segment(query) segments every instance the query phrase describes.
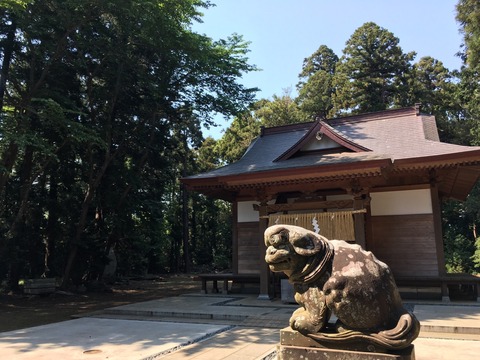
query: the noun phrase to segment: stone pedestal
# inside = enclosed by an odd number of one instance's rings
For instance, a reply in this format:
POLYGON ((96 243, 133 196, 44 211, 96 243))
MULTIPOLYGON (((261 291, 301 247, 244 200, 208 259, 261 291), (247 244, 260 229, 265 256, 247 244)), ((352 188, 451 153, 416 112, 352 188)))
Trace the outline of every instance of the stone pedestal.
POLYGON ((321 360, 377 360, 415 360, 414 347, 415 346, 411 345, 405 349, 398 351, 388 351, 381 349, 374 349, 361 343, 357 343, 349 344, 348 349, 328 347, 327 344, 322 344, 311 338, 304 336, 288 327, 280 331, 280 344, 277 348, 277 360, 284 360, 310 359, 321 360))

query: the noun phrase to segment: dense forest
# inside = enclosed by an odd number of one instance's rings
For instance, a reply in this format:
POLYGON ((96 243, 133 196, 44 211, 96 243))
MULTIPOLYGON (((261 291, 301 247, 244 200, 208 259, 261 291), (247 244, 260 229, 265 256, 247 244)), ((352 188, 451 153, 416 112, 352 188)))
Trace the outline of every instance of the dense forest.
MULTIPOLYGON (((424 112, 436 115, 441 141, 466 145, 480 145, 480 6, 477 0, 458 0, 456 17, 465 41, 458 46, 463 65, 460 70, 449 70, 438 60, 431 57, 416 58, 416 53, 404 53, 395 34, 373 23, 366 23, 352 33, 340 55, 323 44, 300 65, 295 98, 287 91, 268 99, 256 99, 256 89, 242 86, 242 74, 258 70, 248 59, 248 42, 238 35, 216 40, 194 32, 191 25, 202 19, 202 10, 214 5, 202 0, 0 0, 0 281, 8 288, 16 288, 20 279, 45 276, 61 278, 63 287, 104 279, 104 268, 114 257, 119 275, 229 269, 231 254, 231 221, 230 204, 185 191, 178 180, 183 176, 206 171, 238 159, 262 126, 272 126, 413 105, 421 102, 424 112), (215 113, 234 119, 221 139, 203 138, 202 127, 214 126, 215 113)), ((443 205, 444 238, 448 272, 480 272, 480 237, 475 229, 480 217, 480 187, 476 187, 465 203, 445 201, 443 205)))

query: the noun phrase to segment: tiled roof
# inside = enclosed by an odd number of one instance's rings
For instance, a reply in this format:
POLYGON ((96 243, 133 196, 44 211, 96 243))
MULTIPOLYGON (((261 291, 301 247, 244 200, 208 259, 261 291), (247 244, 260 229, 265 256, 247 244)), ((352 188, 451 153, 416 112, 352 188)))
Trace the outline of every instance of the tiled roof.
POLYGON ((348 139, 364 147, 371 149, 375 153, 390 157, 393 161, 402 159, 423 157, 439 155, 465 152, 480 148, 443 143, 438 140, 438 133, 436 127, 432 130, 432 124, 435 125, 433 116, 423 115, 406 114, 396 117, 389 117, 370 120, 340 119, 334 120, 329 124, 348 139))
POLYGON ((463 146, 439 142, 434 116, 420 114, 417 107, 411 107, 361 115, 333 119, 325 121, 330 132, 324 132, 340 144, 336 151, 301 151, 302 147, 312 140, 311 131, 313 127, 319 127, 319 122, 314 122, 264 129, 261 136, 256 139, 241 159, 234 163, 206 173, 191 176, 185 179, 203 179, 250 174, 266 171, 328 165, 339 165, 380 160, 388 160, 394 164, 413 160, 420 161, 434 158, 442 155, 459 156, 472 152, 480 154, 480 147, 463 146), (349 148, 340 145, 343 143, 353 144, 349 148))

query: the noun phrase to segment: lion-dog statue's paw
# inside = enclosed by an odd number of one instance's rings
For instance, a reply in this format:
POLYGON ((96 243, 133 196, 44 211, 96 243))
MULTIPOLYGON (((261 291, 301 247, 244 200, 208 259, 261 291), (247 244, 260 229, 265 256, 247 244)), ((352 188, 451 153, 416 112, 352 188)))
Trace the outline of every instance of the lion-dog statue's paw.
POLYGON ((309 312, 302 308, 299 308, 293 313, 290 319, 290 326, 292 329, 297 331, 304 335, 315 333, 319 332, 322 328, 322 324, 319 324, 318 319, 314 319, 309 312))

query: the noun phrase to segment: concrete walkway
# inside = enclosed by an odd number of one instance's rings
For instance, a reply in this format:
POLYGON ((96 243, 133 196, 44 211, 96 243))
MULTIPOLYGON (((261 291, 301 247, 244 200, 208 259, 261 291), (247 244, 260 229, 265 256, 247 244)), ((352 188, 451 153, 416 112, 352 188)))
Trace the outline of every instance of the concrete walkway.
MULTIPOLYGON (((178 360, 182 359, 209 360, 223 359, 242 360, 275 359, 275 346, 279 340, 279 330, 287 326, 290 315, 297 306, 282 303, 278 300, 273 301, 257 300, 255 296, 241 295, 211 295, 190 294, 181 296, 110 308, 79 319, 14 331, 0 333, 0 359, 46 359, 50 360, 87 359, 131 360, 152 359, 178 360)), ((480 352, 480 304, 475 302, 463 303, 417 303, 411 305, 422 326, 421 336, 414 342, 417 360, 440 360, 445 359, 468 360, 478 359, 480 352)))

